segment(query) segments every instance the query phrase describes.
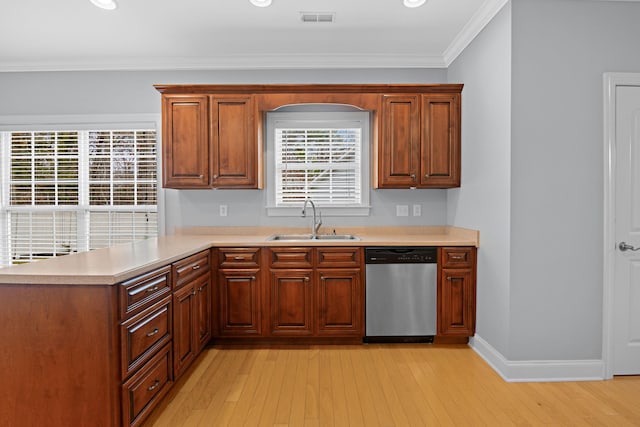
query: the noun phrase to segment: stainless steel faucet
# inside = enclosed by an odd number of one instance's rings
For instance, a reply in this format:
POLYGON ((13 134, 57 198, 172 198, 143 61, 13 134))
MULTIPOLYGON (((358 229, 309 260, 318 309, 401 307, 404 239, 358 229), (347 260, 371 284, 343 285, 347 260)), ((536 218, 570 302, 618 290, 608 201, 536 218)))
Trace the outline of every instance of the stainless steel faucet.
POLYGON ((313 211, 313 221, 311 229, 312 239, 316 239, 317 233, 319 229, 322 224, 321 212, 318 211, 318 219, 316 219, 316 207, 314 203, 311 199, 307 198, 304 203, 302 210, 302 217, 306 217, 306 208, 308 203, 310 203, 312 207, 313 211))

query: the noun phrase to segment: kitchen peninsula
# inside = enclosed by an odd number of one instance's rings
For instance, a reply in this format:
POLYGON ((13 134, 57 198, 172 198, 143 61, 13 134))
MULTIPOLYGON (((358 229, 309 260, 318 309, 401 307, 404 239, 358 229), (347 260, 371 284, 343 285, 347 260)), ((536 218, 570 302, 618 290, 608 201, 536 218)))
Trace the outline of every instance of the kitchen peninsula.
MULTIPOLYGON (((335 230, 357 236, 358 240, 273 241, 268 238, 278 233, 297 234, 308 230, 259 227, 210 227, 180 230, 175 234, 0 270, 1 371, 4 386, 0 396, 0 418, 9 425, 84 425, 105 426, 140 425, 205 345, 225 340, 241 340, 289 342, 361 342, 364 324, 364 272, 361 253, 365 246, 435 246, 439 248, 438 289, 447 284, 454 288, 446 300, 452 310, 467 323, 459 337, 454 327, 452 338, 469 338, 475 325, 475 253, 480 241, 478 231, 451 227, 366 227, 335 230), (308 325, 277 324, 278 314, 273 304, 277 289, 270 286, 279 277, 287 277, 289 266, 304 265, 311 284, 336 278, 337 290, 323 294, 321 290, 299 294, 318 311, 306 310, 308 325), (352 325, 332 323, 332 316, 344 316, 330 298, 342 298, 345 291, 350 299, 352 325), (451 301, 453 295, 465 300, 451 301)), ((299 295, 287 287, 288 299, 299 295)))

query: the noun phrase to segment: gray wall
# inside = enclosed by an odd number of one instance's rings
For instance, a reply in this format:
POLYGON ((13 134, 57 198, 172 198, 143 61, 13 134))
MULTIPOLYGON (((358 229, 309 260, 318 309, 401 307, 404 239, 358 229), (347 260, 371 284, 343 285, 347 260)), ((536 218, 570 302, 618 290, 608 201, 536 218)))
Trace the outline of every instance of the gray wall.
MULTIPOLYGON (((266 83, 446 83, 446 69, 354 69, 350 70, 250 70, 211 71, 63 72, 0 73, 0 116, 23 115, 134 114, 160 114, 160 95, 151 85, 156 84, 203 83, 218 84, 266 83)), ((165 190, 165 231, 170 232, 178 226, 245 225, 284 225, 307 226, 309 219, 267 217, 264 207, 265 191, 243 191, 215 190, 187 191, 165 190), (218 206, 222 204, 228 205, 229 216, 220 218, 218 206)), ((325 227, 341 225, 439 225, 446 222, 446 190, 441 190, 371 190, 371 215, 367 217, 324 217, 325 227), (422 204, 422 216, 395 217, 395 204, 422 204)))
POLYGON ((640 55, 638 45, 640 38, 640 4, 627 2, 601 2, 577 0, 513 0, 512 108, 511 255, 510 327, 508 360, 539 359, 600 359, 602 342, 603 198, 603 124, 602 74, 607 71, 640 71, 640 55))
POLYGON ((448 76, 449 82, 464 82, 462 106, 462 187, 448 191, 447 223, 480 230, 481 247, 478 253, 477 334, 503 354, 507 353, 509 308, 510 211, 511 91, 511 7, 508 3, 481 33, 449 67, 448 76))

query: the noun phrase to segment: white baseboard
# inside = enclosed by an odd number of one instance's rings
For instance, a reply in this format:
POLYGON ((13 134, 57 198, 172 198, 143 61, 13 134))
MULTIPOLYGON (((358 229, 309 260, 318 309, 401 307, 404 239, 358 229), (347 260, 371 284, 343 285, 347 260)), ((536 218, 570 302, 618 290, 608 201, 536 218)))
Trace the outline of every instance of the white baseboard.
POLYGON ((508 360, 498 351, 478 335, 470 339, 469 345, 507 382, 546 382, 569 381, 591 381, 604 379, 604 364, 602 360, 540 360, 512 361, 508 360))

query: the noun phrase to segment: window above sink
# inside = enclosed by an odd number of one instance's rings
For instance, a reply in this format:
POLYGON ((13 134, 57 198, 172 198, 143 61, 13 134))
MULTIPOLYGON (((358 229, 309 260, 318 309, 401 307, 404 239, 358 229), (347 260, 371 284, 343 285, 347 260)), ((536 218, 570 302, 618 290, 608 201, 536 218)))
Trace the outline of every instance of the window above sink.
POLYGON ((343 216, 360 215, 365 216, 369 214, 370 126, 370 113, 353 107, 329 104, 292 106, 266 113, 267 171, 267 211, 269 216, 300 216, 300 210, 306 198, 312 199, 326 216, 343 216))

